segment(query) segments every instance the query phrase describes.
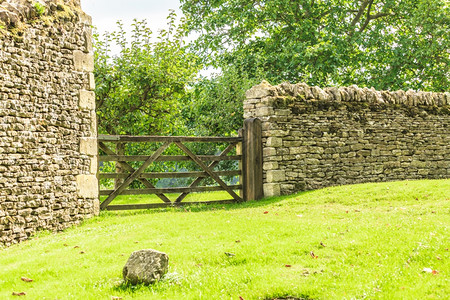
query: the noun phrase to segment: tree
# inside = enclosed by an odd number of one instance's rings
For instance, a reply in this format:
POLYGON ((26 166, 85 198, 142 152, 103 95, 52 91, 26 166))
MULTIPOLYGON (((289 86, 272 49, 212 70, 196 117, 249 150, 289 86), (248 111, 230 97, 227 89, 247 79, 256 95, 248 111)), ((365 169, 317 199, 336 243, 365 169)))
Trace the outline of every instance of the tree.
POLYGON ((261 72, 272 84, 284 81, 297 82, 303 81, 315 85, 348 85, 355 84, 389 90, 414 88, 414 89, 441 91, 448 90, 450 81, 449 65, 450 61, 450 8, 447 0, 343 0, 273 0, 269 1, 225 0, 202 0, 192 1, 182 0, 182 9, 189 21, 189 30, 200 35, 196 44, 196 49, 207 63, 221 68, 233 66, 246 71, 250 79, 258 77, 261 72))
MULTIPOLYGON (((180 109, 180 100, 186 95, 186 87, 191 84, 201 67, 198 57, 192 53, 188 52, 183 40, 186 34, 185 24, 183 18, 180 25, 176 26, 176 14, 172 11, 168 17, 168 29, 161 31, 156 39, 152 39, 152 32, 147 26, 145 21, 134 21, 131 42, 127 42, 127 34, 123 28, 123 24, 118 22, 118 30, 105 35, 102 39, 98 34, 94 35, 96 95, 96 110, 98 117, 98 127, 99 133, 116 135, 120 134, 135 135, 165 135, 178 134, 184 129, 183 122, 179 117, 180 109), (121 50, 117 55, 112 55, 110 49, 115 46, 121 50)), ((115 151, 118 155, 129 154, 145 154, 155 150, 156 145, 127 144, 125 149, 124 144, 117 143, 115 151)), ((152 165, 153 170, 161 171, 174 166, 168 164, 164 165, 152 165)), ((108 165, 104 164, 102 168, 111 169, 116 168, 116 172, 122 172, 120 165, 112 164, 108 165)), ((120 185, 121 180, 115 180, 116 186, 120 185)), ((173 152, 178 149, 169 149, 173 152)))
POLYGON ((246 73, 230 66, 218 73, 208 78, 204 77, 197 80, 183 100, 182 117, 188 130, 195 135, 224 136, 236 135, 238 129, 243 126, 243 102, 245 95, 245 91, 253 85, 257 84, 264 78, 247 78, 246 73))
POLYGON ((179 109, 179 101, 186 92, 186 86, 191 83, 201 67, 198 58, 193 54, 188 52, 184 44, 185 30, 184 20, 179 26, 175 26, 176 16, 173 10, 168 17, 168 29, 160 31, 156 41, 152 41, 152 32, 147 26, 145 21, 135 21, 133 25, 132 40, 129 44, 122 23, 118 22, 118 30, 106 35, 102 39, 95 34, 95 54, 96 106, 99 122, 99 132, 108 134, 151 135, 169 134, 176 130, 177 116, 179 109), (111 48, 114 44, 120 48, 120 54, 111 56, 111 48))

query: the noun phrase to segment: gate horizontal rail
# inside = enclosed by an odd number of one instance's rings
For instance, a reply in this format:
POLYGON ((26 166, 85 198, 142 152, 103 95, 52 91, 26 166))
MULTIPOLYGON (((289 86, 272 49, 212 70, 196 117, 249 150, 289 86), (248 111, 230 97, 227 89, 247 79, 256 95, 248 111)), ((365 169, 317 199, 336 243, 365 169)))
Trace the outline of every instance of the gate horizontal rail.
MULTIPOLYGON (((143 173, 137 178, 176 178, 197 177, 210 177, 206 172, 153 172, 151 173, 143 173)), ((130 173, 99 173, 99 179, 123 179, 128 177, 130 173)), ((236 176, 242 174, 241 170, 235 170, 231 171, 214 171, 219 176, 236 176)))
MULTIPOLYGON (((124 190, 120 195, 134 195, 147 194, 168 193, 201 192, 218 191, 225 190, 219 186, 203 186, 201 187, 196 187, 192 188, 186 187, 164 188, 142 189, 132 189, 124 190)), ((115 190, 101 190, 99 195, 110 195, 115 190)), ((230 188, 234 190, 242 190, 242 185, 229 185, 230 188)))
POLYGON ((242 137, 200 137, 178 136, 140 136, 118 135, 98 135, 98 141, 103 142, 211 142, 227 142, 229 143, 242 141, 242 137))
MULTIPOLYGON (((139 161, 146 161, 149 156, 147 155, 132 155, 128 156, 124 155, 108 155, 104 156, 100 156, 99 161, 139 161)), ((198 155, 197 157, 203 161, 216 161, 241 160, 242 156, 239 155, 220 157, 213 155, 198 155)), ((188 156, 176 155, 171 156, 169 155, 162 155, 155 160, 156 162, 167 161, 189 161, 192 159, 188 156)))

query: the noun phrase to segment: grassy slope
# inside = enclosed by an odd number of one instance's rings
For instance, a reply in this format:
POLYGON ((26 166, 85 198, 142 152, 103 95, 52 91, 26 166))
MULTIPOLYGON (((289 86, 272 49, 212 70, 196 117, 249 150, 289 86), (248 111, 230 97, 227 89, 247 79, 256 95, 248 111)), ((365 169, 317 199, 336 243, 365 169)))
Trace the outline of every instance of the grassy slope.
POLYGON ((450 241, 448 229, 450 222, 450 180, 436 181, 415 181, 358 185, 330 188, 257 202, 216 207, 193 207, 186 211, 182 209, 111 213, 104 213, 81 226, 58 234, 42 234, 30 241, 0 251, 0 299, 8 299, 13 291, 26 291, 28 299, 111 299, 112 295, 127 299, 240 299, 267 299, 286 295, 318 299, 445 299, 450 293, 449 273, 450 269, 450 241), (121 281, 121 270, 132 250, 151 248, 168 253, 170 258, 169 274, 165 280, 151 287, 126 287, 121 281), (425 267, 440 272, 436 275, 422 272, 425 267), (23 276, 33 278, 34 282, 26 283, 19 280, 23 276), (236 256, 228 258, 223 252, 232 252, 236 256), (311 251, 319 257, 312 259, 311 251))

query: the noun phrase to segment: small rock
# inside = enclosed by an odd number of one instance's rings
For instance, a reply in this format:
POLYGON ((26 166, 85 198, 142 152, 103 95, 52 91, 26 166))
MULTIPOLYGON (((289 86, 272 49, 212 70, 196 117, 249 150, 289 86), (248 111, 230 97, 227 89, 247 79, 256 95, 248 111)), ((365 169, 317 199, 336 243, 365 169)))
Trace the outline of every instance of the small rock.
POLYGON ((125 281, 134 285, 141 283, 147 284, 151 284, 161 279, 161 278, 168 270, 168 255, 165 253, 150 249, 146 249, 133 252, 130 256, 128 260, 123 269, 123 277, 125 281))

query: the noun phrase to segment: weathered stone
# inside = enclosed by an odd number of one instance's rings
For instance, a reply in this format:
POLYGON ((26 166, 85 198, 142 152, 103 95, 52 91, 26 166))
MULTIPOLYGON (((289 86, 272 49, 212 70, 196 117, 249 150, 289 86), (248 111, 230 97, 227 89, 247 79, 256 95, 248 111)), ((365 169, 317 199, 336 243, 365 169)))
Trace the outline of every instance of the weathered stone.
POLYGON ((134 285, 142 283, 145 284, 152 284, 160 280, 168 270, 169 256, 165 253, 150 249, 136 251, 132 253, 123 269, 123 277, 124 281, 134 285))
POLYGON ((91 41, 90 17, 81 12, 78 0, 64 0, 67 17, 57 18, 57 1, 38 1, 47 7, 47 18, 44 23, 36 14, 35 1, 21 0, 7 0, 0 5, 0 16, 7 16, 9 22, 1 33, 0 46, 0 222, 9 222, 0 227, 0 244, 8 245, 25 239, 39 228, 52 231, 65 229, 99 212, 97 170, 95 96, 92 91, 95 87, 93 75, 93 59, 91 41), (14 33, 10 29, 13 22, 18 26, 14 33), (53 20, 56 24, 47 24, 53 20))
POLYGON ((258 94, 252 93, 252 98, 244 101, 244 115, 257 116, 260 112, 263 128, 263 152, 264 192, 266 196, 285 194, 305 189, 319 188, 331 185, 364 182, 427 178, 450 178, 450 134, 449 93, 440 93, 405 91, 390 92, 356 87, 324 88, 310 87, 303 83, 292 85, 285 83, 278 86, 267 86, 267 91, 263 92, 264 85, 258 86, 258 94), (289 108, 284 107, 284 99, 289 99, 289 108))
POLYGON ((90 155, 91 156, 96 156, 98 153, 97 137, 82 137, 80 140, 80 154, 90 155))
POLYGON ((267 172, 266 170, 267 182, 271 183, 276 182, 281 182, 285 180, 286 179, 285 172, 284 170, 268 170, 267 172))
POLYGON ((89 170, 90 174, 96 175, 98 171, 98 156, 97 155, 93 156, 90 160, 90 166, 89 170))
POLYGON ((274 109, 270 107, 258 107, 255 111, 255 117, 259 117, 268 116, 272 115, 274 113, 274 109))
POLYGON ((95 94, 93 91, 81 90, 80 89, 79 96, 79 105, 81 109, 95 110, 95 94))
POLYGON ((278 162, 267 161, 269 162, 264 162, 263 165, 263 169, 266 170, 273 170, 278 168, 278 162))
POLYGON ((81 174, 83 175, 77 175, 76 177, 76 181, 77 193, 79 197, 86 198, 97 198, 98 196, 98 180, 96 176, 94 175, 87 175, 81 174))
POLYGON ((83 51, 75 50, 73 54, 73 60, 75 71, 82 72, 93 72, 94 70, 94 57, 93 55, 88 53, 84 53, 83 51))
POLYGON ((264 97, 273 95, 273 92, 269 83, 265 81, 264 80, 261 84, 253 87, 249 90, 246 93, 246 97, 249 99, 259 99, 264 97))
POLYGON ((281 195, 280 183, 265 183, 263 184, 263 188, 264 196, 267 197, 277 196, 281 195))
POLYGON ((279 147, 283 146, 283 142, 281 138, 275 137, 269 137, 267 140, 266 145, 269 147, 279 147))
POLYGON ((93 91, 95 88, 95 77, 93 73, 91 72, 89 72, 88 75, 88 79, 89 85, 88 83, 89 90, 93 91))

